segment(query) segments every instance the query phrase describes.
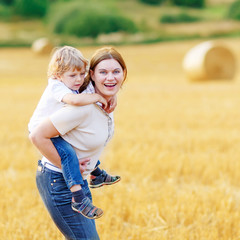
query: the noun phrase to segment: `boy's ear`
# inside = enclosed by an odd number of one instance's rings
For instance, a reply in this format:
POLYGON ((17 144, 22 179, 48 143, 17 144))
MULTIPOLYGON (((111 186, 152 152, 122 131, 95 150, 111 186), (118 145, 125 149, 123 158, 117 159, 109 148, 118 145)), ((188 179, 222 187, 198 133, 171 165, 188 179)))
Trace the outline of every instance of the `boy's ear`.
POLYGON ((58 73, 54 75, 54 78, 59 79, 57 80, 61 80, 61 75, 58 73))

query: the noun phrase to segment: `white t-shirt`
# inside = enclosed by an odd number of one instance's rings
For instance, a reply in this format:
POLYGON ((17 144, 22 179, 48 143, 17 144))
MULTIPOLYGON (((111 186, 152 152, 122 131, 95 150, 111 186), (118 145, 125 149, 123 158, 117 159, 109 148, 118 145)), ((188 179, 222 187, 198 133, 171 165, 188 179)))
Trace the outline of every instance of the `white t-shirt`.
POLYGON ((86 171, 82 175, 83 179, 86 179, 88 175, 94 169, 97 162, 106 144, 112 136, 114 127, 113 120, 113 114, 108 114, 100 107, 96 104, 92 104, 84 106, 75 106, 67 105, 50 116, 50 119, 55 127, 66 141, 71 144, 74 148, 79 159, 80 158, 91 158, 86 171))
MULTIPOLYGON (((77 94, 79 92, 70 89, 63 83, 58 80, 50 79, 48 80, 48 84, 44 92, 41 97, 39 102, 32 116, 28 125, 28 129, 31 133, 35 127, 47 117, 49 117, 51 114, 60 109, 66 104, 62 102, 63 97, 67 94, 69 93, 73 93, 77 94)), ((95 91, 93 86, 91 82, 90 82, 86 89, 82 92, 85 93, 94 93, 95 91)))
POLYGON ((41 97, 39 102, 32 116, 28 125, 28 129, 31 133, 35 127, 37 127, 40 122, 44 119, 49 116, 56 111, 60 109, 65 105, 62 101, 62 100, 65 95, 69 93, 73 93, 74 92, 70 89, 63 83, 58 80, 54 80, 50 78, 48 81, 48 84, 44 92, 41 97))

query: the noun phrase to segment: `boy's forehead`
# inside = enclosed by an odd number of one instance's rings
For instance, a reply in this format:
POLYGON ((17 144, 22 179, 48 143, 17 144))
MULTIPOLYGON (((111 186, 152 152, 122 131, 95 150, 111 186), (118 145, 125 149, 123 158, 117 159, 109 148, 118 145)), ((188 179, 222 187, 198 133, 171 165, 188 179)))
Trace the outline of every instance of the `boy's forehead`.
POLYGON ((83 67, 75 66, 74 67, 70 67, 67 69, 66 70, 66 71, 71 72, 86 72, 86 68, 82 66, 83 67))

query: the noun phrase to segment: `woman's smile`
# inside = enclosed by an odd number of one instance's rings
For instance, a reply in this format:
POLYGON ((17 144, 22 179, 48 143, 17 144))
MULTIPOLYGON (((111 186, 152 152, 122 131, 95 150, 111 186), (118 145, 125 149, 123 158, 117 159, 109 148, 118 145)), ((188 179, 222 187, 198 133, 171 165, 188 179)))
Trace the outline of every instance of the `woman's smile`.
POLYGON ((117 84, 118 83, 105 83, 104 86, 110 90, 114 88, 117 84))

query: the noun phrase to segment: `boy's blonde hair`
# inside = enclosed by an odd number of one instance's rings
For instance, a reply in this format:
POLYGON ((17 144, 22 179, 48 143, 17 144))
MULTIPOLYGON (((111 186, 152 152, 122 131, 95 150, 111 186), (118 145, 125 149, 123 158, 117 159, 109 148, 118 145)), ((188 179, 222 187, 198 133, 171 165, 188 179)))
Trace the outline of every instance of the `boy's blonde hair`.
POLYGON ((87 72, 88 62, 89 61, 85 59, 82 54, 79 50, 73 47, 68 46, 64 46, 55 50, 49 63, 48 70, 47 74, 48 78, 55 78, 60 75, 61 75, 65 72, 71 70, 75 71, 76 70, 80 71, 84 68, 87 72))

